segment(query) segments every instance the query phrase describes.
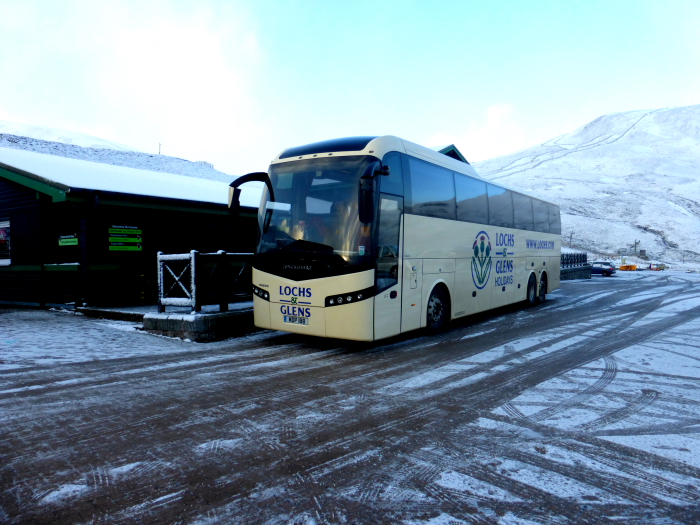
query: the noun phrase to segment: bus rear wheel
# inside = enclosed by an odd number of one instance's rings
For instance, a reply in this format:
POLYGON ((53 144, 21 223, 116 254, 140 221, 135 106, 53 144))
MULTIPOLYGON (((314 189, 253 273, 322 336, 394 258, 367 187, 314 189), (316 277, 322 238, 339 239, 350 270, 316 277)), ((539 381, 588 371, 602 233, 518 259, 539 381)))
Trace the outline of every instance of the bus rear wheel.
POLYGON ((526 302, 528 306, 532 306, 532 305, 536 304, 537 296, 537 283, 534 274, 531 274, 528 281, 527 290, 526 302))
POLYGON ((546 298, 547 288, 547 279, 546 275, 542 275, 540 283, 539 293, 538 295, 537 302, 541 303, 545 302, 546 298))
POLYGON ((433 289, 428 300, 427 311, 427 328, 433 332, 439 332, 445 328, 449 314, 449 307, 447 297, 443 288, 439 286, 433 289))

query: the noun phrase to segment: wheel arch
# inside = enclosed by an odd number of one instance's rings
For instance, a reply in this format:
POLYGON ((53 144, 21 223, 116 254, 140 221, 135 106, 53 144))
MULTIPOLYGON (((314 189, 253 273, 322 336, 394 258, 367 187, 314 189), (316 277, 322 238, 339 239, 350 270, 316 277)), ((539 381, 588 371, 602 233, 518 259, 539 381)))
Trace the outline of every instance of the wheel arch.
MULTIPOLYGON (((431 284, 427 287, 424 280, 423 287, 424 293, 421 308, 421 328, 425 328, 427 324, 426 320, 427 316, 428 300, 433 290, 439 286, 443 288, 446 294, 448 304, 449 312, 448 320, 452 320, 452 316, 453 310, 452 306, 453 302, 452 293, 450 284, 442 277, 432 280, 431 284)), ((423 276, 425 279, 426 275, 423 276)))

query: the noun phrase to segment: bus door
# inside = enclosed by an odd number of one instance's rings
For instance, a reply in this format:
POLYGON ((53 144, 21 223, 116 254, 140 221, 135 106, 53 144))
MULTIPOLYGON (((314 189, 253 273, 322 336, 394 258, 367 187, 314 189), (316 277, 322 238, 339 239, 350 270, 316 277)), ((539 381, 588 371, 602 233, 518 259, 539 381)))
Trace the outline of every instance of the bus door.
POLYGON ((377 233, 375 277, 376 291, 374 310, 374 338, 379 339, 399 334, 401 330, 401 310, 402 254, 402 248, 401 244, 403 216, 403 197, 381 193, 379 199, 379 211, 377 223, 377 233))

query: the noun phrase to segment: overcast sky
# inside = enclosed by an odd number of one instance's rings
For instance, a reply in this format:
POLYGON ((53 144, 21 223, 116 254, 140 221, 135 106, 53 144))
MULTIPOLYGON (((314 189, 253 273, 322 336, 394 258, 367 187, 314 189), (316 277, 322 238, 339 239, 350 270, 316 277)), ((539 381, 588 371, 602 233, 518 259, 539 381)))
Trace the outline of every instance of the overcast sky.
POLYGON ((161 142, 164 154, 212 162, 217 169, 234 174, 264 170, 271 159, 285 147, 344 136, 392 134, 428 146, 455 143, 470 161, 480 160, 516 151, 573 130, 604 113, 700 104, 700 1, 604 1, 441 1, 379 0, 121 1, 0 0, 0 120, 79 131, 118 142, 142 151, 157 152, 161 142))

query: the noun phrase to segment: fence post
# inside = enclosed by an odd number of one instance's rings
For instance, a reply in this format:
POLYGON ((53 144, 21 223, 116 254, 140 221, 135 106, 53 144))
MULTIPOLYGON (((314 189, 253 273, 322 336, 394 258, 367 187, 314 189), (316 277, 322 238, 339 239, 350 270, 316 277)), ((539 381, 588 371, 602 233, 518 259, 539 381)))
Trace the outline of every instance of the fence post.
POLYGON ((199 252, 196 250, 191 250, 190 254, 191 276, 191 283, 192 305, 194 311, 198 313, 201 309, 199 302, 197 290, 198 278, 198 266, 199 252))
POLYGON ((164 253, 158 250, 157 255, 157 267, 158 289, 158 313, 164 313, 166 307, 162 303, 163 296, 164 292, 163 288, 164 284, 163 275, 163 264, 160 260, 160 256, 164 253))
POLYGON ((227 258, 227 254, 224 250, 220 250, 216 253, 220 254, 221 260, 219 264, 219 276, 221 276, 218 294, 219 296, 219 306, 220 312, 224 312, 228 311, 228 297, 229 289, 226 277, 228 276, 227 258))

